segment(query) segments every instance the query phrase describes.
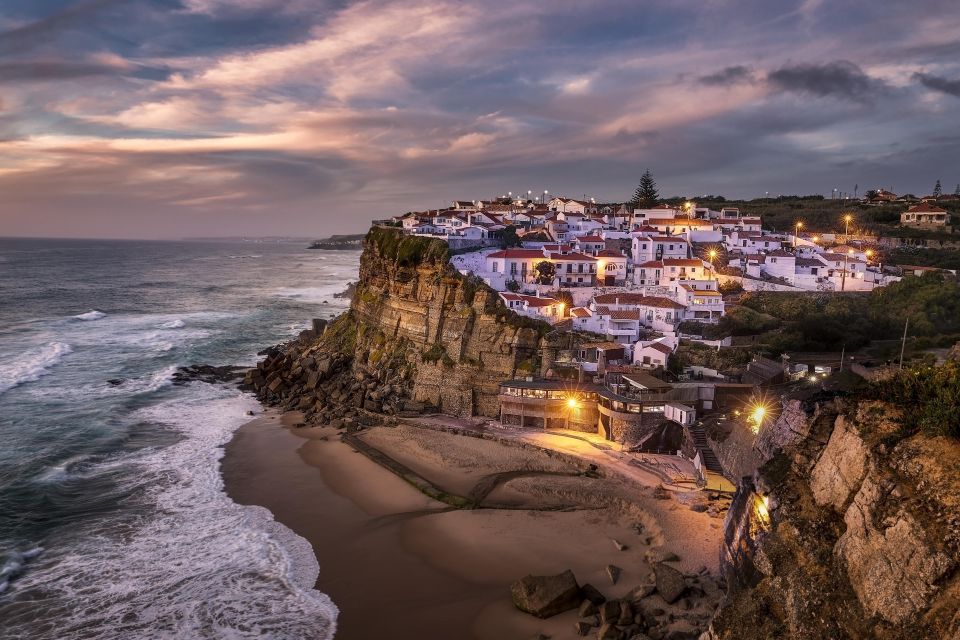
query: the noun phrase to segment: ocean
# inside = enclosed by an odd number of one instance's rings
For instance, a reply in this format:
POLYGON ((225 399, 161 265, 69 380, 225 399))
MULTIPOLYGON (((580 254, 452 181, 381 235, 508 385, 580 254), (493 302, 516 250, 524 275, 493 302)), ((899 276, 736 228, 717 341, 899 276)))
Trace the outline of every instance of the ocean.
POLYGON ((338 610, 328 597, 312 589, 319 569, 309 544, 275 521, 265 508, 237 505, 226 496, 218 467, 223 447, 251 411, 260 412, 258 401, 231 385, 194 382, 181 386, 170 383, 176 367, 195 364, 253 365, 260 349, 292 338, 314 318, 332 318, 347 308, 348 300, 333 297, 356 278, 359 252, 305 250, 306 242, 152 242, 0 239, 0 637, 5 639, 210 638, 331 638, 338 610))

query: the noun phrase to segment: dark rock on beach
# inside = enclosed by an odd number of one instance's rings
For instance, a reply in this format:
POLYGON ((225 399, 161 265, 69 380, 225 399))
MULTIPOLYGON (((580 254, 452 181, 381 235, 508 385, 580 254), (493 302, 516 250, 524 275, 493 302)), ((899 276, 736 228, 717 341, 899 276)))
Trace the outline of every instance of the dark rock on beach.
POLYGON ((568 570, 560 574, 552 576, 535 576, 529 575, 515 582, 511 587, 511 595, 514 605, 520 610, 541 618, 547 618, 565 611, 577 608, 581 601, 580 589, 572 572, 568 570))

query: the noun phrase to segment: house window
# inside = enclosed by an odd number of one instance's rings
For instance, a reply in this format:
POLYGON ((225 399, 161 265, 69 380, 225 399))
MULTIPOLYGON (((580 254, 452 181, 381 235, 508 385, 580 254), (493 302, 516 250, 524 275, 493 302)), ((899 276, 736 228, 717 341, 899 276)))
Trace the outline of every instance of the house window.
POLYGON ((517 265, 515 262, 511 262, 510 265, 510 271, 511 275, 515 275, 517 272, 517 265))
POLYGON ((497 262, 493 262, 492 265, 492 271, 493 273, 497 273, 498 271, 498 264, 497 262))

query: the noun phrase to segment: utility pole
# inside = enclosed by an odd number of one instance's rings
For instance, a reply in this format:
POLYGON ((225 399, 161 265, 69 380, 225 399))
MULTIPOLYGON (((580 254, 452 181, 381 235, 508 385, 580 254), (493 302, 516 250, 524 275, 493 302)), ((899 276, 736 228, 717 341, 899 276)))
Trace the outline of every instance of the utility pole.
POLYGON ((843 368, 843 364, 845 353, 845 343, 842 347, 842 351, 841 354, 839 371, 841 371, 842 373, 843 368))
POLYGON ((909 315, 905 321, 905 325, 904 332, 902 340, 901 351, 899 365, 899 369, 902 370, 903 361, 904 357, 905 345, 909 320, 909 315))

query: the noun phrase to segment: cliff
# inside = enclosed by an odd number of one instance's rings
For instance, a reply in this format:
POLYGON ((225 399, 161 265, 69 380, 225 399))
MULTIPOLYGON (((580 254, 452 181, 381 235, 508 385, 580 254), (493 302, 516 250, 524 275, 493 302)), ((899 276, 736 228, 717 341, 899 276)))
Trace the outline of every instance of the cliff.
POLYGON ((506 309, 495 292, 478 280, 463 276, 450 266, 448 247, 441 240, 403 235, 398 229, 373 227, 366 236, 360 262, 359 279, 349 312, 333 320, 328 327, 305 333, 299 340, 270 351, 266 359, 248 373, 246 381, 267 403, 304 410, 311 421, 334 420, 344 417, 344 410, 361 409, 377 413, 400 414, 434 409, 459 416, 498 415, 498 383, 514 377, 544 373, 553 364, 540 355, 556 353, 552 345, 562 338, 545 323, 520 316, 506 309))
POLYGON ((960 639, 960 573, 957 568, 960 539, 960 445, 954 438, 904 434, 897 409, 887 404, 867 401, 845 404, 835 401, 805 405, 796 401, 787 404, 776 422, 759 434, 753 450, 763 464, 738 492, 727 518, 721 561, 730 591, 715 618, 708 638, 712 640, 809 639, 834 638, 902 640, 911 639, 960 639))

